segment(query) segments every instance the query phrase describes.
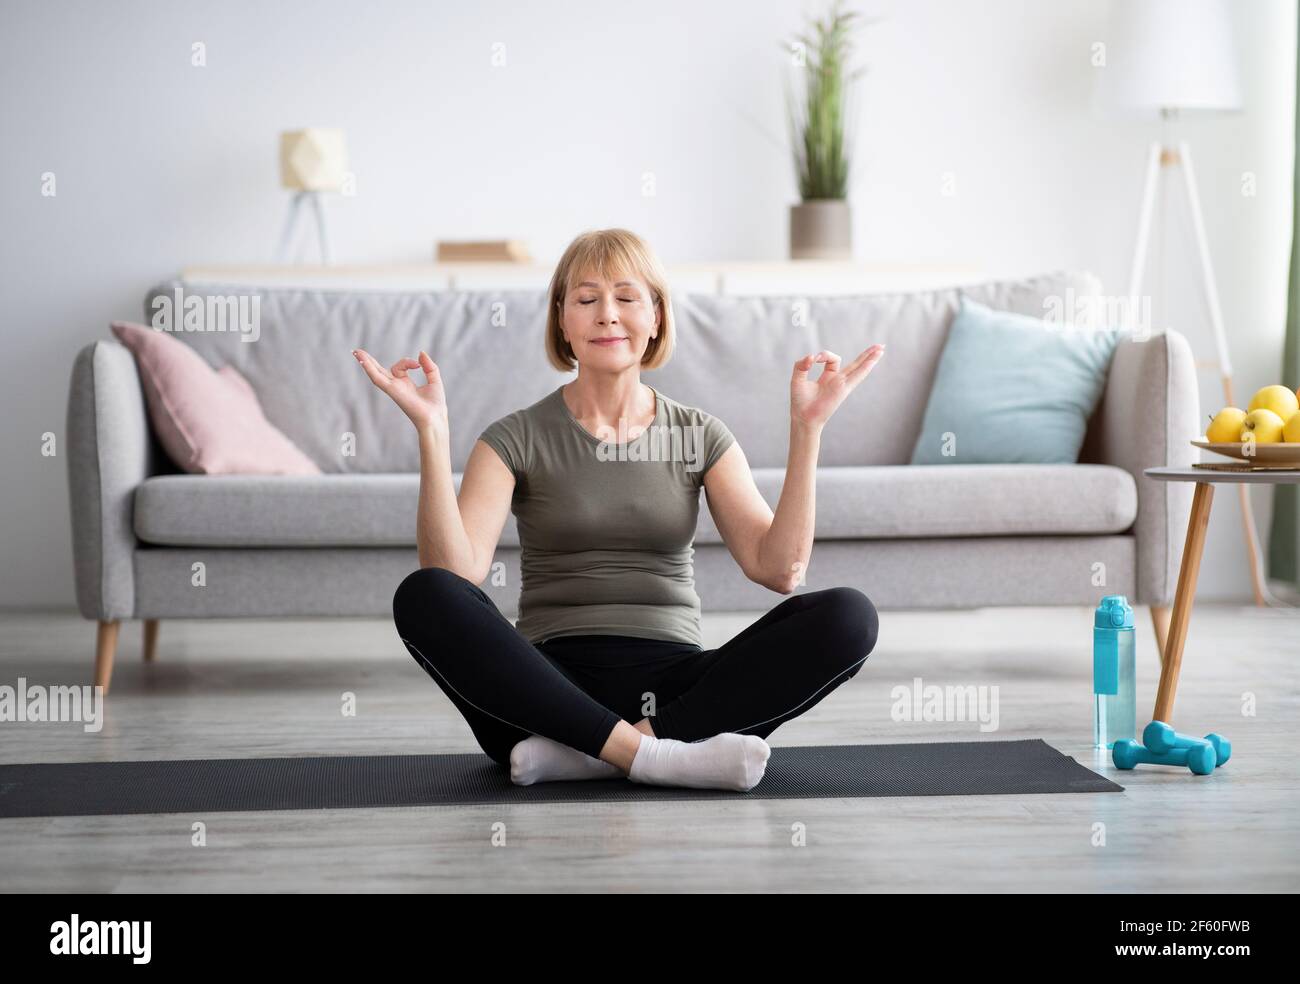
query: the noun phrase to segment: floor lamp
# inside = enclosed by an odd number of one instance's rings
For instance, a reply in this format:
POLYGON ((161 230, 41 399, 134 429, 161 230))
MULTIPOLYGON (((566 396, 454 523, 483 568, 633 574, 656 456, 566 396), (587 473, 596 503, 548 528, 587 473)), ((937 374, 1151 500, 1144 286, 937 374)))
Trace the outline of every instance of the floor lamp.
MULTIPOLYGON (((1137 308, 1145 271, 1154 206, 1162 181, 1179 181, 1184 189, 1195 237, 1201 285, 1218 359, 1211 364, 1219 372, 1226 405, 1235 405, 1229 349, 1190 147, 1186 141, 1171 142, 1166 135, 1170 126, 1181 115, 1231 114, 1242 109, 1229 3, 1224 0, 1113 0, 1103 64, 1098 65, 1097 101, 1106 112, 1161 120, 1162 137, 1149 145, 1127 296, 1129 317, 1137 308)), ((1272 601, 1262 569, 1262 554, 1246 483, 1237 485, 1257 607, 1272 601)))

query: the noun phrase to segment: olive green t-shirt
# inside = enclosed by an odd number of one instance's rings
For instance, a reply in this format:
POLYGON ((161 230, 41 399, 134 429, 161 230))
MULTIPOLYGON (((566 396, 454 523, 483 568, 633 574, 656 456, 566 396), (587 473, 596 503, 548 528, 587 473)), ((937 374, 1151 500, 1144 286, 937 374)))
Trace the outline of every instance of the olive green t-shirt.
POLYGON ((629 442, 617 443, 625 434, 592 435, 576 420, 564 402, 561 386, 545 397, 490 424, 479 437, 496 451, 517 479, 512 501, 521 545, 522 588, 516 629, 532 644, 563 635, 610 634, 702 644, 699 599, 694 587, 693 546, 704 474, 736 439, 720 420, 702 410, 680 404, 655 390, 656 414, 653 424, 629 442))

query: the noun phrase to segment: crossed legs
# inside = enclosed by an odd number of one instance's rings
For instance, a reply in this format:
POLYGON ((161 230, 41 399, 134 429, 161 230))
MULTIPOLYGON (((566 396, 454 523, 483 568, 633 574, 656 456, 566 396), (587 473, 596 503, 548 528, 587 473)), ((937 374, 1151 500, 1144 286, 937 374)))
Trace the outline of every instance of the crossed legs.
POLYGON ((444 568, 417 570, 403 580, 394 597, 394 618, 400 637, 418 663, 462 713, 485 753, 507 767, 514 746, 536 734, 629 772, 646 735, 697 744, 724 734, 767 736, 782 723, 807 711, 859 670, 877 642, 878 620, 874 606, 861 591, 843 586, 790 596, 718 649, 684 652, 672 659, 637 669, 639 674, 594 684, 524 639, 478 586, 444 568), (656 697, 653 715, 618 713, 635 707, 646 692, 656 697))

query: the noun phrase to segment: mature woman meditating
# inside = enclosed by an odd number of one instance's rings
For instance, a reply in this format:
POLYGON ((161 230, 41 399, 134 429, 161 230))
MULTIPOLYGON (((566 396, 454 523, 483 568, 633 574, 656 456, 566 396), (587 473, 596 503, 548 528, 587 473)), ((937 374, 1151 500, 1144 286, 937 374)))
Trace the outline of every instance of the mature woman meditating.
POLYGON ((465 717, 482 749, 521 785, 546 780, 621 777, 647 784, 749 790, 761 780, 771 750, 764 739, 782 723, 804 713, 859 670, 877 642, 878 614, 865 593, 846 586, 793 594, 813 547, 815 475, 821 431, 839 405, 882 358, 883 346, 873 345, 845 366, 833 351, 806 355, 792 366, 788 465, 775 516, 757 489, 740 445, 719 419, 642 384, 639 373, 664 365, 674 349, 674 324, 669 289, 660 263, 642 240, 624 229, 581 234, 565 251, 551 280, 545 343, 550 363, 578 376, 531 405, 491 423, 472 448, 457 499, 449 455, 449 426, 443 376, 427 353, 400 359, 387 371, 362 349, 353 352, 373 383, 390 396, 417 428, 422 461, 417 533, 420 568, 406 577, 394 593, 395 626, 413 657, 465 717), (718 649, 703 650, 691 557, 701 488, 727 548, 748 578, 788 597, 718 649), (510 508, 518 519, 523 580, 518 625, 511 625, 481 588, 510 508), (427 379, 421 386, 407 374, 418 367, 427 379), (818 379, 808 378, 815 363, 825 363, 818 379))

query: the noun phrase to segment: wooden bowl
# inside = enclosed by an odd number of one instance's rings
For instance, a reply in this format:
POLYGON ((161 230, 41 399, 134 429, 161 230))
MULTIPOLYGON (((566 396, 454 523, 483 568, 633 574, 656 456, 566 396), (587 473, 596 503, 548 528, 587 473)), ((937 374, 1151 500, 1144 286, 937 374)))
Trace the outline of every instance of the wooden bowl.
POLYGON ((1233 442, 1213 443, 1202 439, 1190 441, 1193 445, 1222 455, 1251 463, 1274 465, 1287 465, 1300 466, 1300 443, 1255 443, 1253 455, 1247 455, 1242 451, 1246 446, 1246 442, 1233 442))

